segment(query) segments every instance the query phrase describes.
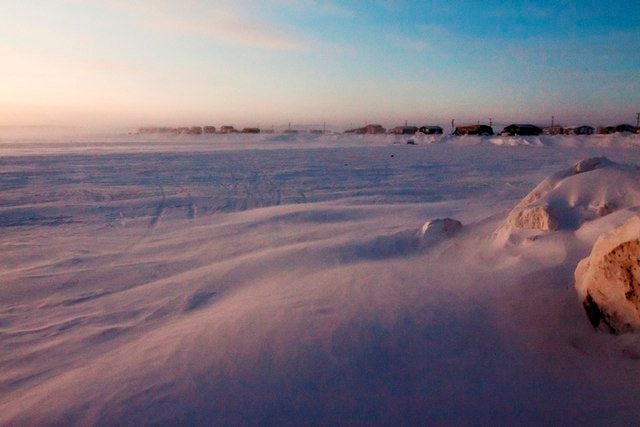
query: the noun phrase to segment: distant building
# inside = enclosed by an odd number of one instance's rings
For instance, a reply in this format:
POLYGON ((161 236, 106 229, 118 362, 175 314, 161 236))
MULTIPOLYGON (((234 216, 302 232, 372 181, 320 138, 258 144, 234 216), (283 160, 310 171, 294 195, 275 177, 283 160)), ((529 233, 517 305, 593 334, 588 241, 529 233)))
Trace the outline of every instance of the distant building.
POLYGON ((382 134, 386 132, 385 128, 378 124, 369 124, 363 127, 351 129, 345 131, 344 133, 368 134, 382 134))
POLYGON ((438 126, 423 126, 419 128, 419 132, 429 135, 443 134, 443 130, 442 127, 438 126))
POLYGON ((633 126, 628 124, 620 124, 615 127, 615 132, 624 132, 635 133, 636 131, 636 127, 633 126))
POLYGON ((217 131, 216 130, 215 126, 204 126, 203 129, 203 133, 208 134, 213 134, 217 131))
POLYGON ((611 134, 615 132, 615 127, 613 126, 599 126, 597 129, 597 134, 611 134))
POLYGON ((507 136, 514 136, 518 135, 525 136, 536 136, 542 134, 542 129, 534 125, 530 124, 511 124, 503 129, 500 133, 500 135, 507 136))
POLYGON ((465 126, 459 126, 454 129, 453 135, 494 135, 494 132, 491 126, 487 125, 469 125, 465 126))
POLYGON ((248 134, 248 133, 252 134, 256 134, 260 133, 260 129, 258 128, 244 128, 242 131, 242 133, 248 134))
POLYGON ((633 126, 628 124, 622 124, 615 126, 604 126, 606 127, 601 126, 597 128, 597 134, 611 134, 619 132, 621 133, 623 132, 636 133, 637 129, 633 126))
POLYGON ((349 133, 362 134, 366 134, 366 130, 363 126, 362 128, 356 128, 347 130, 343 133, 349 133))
POLYGON ((564 134, 564 130, 565 131, 563 127, 558 125, 553 125, 555 126, 545 127, 542 132, 546 135, 560 135, 564 134))
POLYGON ((363 128, 365 132, 363 133, 368 134, 384 134, 387 130, 382 126, 378 124, 368 124, 363 128))
POLYGON ((418 130, 419 129, 415 126, 398 126, 392 129, 391 129, 389 133, 394 134, 407 135, 411 135, 415 134, 418 130))
POLYGON ((283 131, 283 133, 288 134, 297 134, 298 132, 298 130, 291 129, 287 129, 283 131))
POLYGON ((585 125, 581 125, 583 126, 579 126, 569 127, 565 128, 564 133, 566 135, 591 135, 595 133, 595 128, 585 125))
POLYGON ((225 125, 227 126, 222 126, 220 129, 220 133, 226 134, 231 133, 236 133, 238 132, 233 126, 225 125))
POLYGON ((190 128, 189 129, 187 133, 193 135, 198 135, 202 134, 203 130, 202 127, 198 126, 194 126, 190 128))

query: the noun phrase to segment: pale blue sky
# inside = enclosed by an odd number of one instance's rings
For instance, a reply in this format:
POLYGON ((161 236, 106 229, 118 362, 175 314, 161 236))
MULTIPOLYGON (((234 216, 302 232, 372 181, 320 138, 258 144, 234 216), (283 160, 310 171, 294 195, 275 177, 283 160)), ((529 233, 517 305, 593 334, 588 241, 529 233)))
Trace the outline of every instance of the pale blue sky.
POLYGON ((454 116, 458 122, 493 119, 502 123, 518 121, 545 123, 553 113, 561 123, 587 123, 632 122, 640 108, 640 3, 636 1, 420 1, 224 0, 220 1, 184 0, 131 1, 115 0, 0 0, 0 125, 50 124, 99 126, 174 125, 235 123, 239 126, 328 123, 338 128, 372 121, 388 125, 404 122, 447 124, 454 116))

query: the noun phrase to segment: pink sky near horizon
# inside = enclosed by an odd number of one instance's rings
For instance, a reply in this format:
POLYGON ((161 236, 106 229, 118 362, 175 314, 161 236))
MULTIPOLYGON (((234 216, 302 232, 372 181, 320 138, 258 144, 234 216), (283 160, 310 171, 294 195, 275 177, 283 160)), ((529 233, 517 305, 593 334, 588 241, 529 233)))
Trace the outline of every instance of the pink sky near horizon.
MULTIPOLYGON (((216 1, 188 0, 184 2, 160 0, 152 5, 114 0, 58 0, 53 2, 31 1, 0 3, 0 116, 0 126, 52 125, 57 126, 115 127, 200 125, 281 126, 288 124, 328 124, 336 129, 373 122, 388 126, 405 122, 447 125, 453 117, 459 122, 520 122, 547 123, 554 114, 558 123, 599 125, 635 121, 640 84, 632 78, 635 63, 620 69, 589 66, 563 68, 537 56, 545 53, 546 40, 529 37, 519 41, 526 49, 513 45, 497 45, 487 52, 497 56, 485 59, 477 53, 487 42, 445 25, 408 20, 400 26, 389 25, 390 6, 382 3, 380 15, 367 16, 353 4, 316 0, 216 1), (509 59, 500 58, 506 46, 509 59), (586 93, 585 87, 592 87, 595 93, 586 93), (354 19, 369 20, 359 25, 354 19)), ((613 40, 632 44, 633 34, 612 32, 593 39, 611 50, 612 62, 619 57, 613 40)), ((398 2, 397 9, 410 9, 408 0, 398 2)), ((535 14, 545 18, 543 7, 535 14)), ((433 9, 447 14, 447 8, 433 9)), ((595 63, 608 57, 597 57, 595 63)))

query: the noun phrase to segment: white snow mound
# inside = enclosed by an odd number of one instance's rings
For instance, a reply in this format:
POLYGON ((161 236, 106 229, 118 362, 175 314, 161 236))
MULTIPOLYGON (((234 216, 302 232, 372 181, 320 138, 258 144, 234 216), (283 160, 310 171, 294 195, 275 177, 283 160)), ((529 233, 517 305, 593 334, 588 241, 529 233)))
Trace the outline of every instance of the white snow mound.
POLYGON ((603 327, 614 333, 627 332, 640 329, 640 217, 634 215, 624 225, 599 237, 594 246, 590 255, 579 263, 575 272, 575 286, 582 300, 586 313, 594 327, 603 327))
POLYGON ((462 224, 460 221, 450 218, 439 218, 427 222, 424 224, 419 232, 419 238, 424 241, 424 240, 439 239, 448 237, 458 232, 462 228, 462 224))
POLYGON ((586 221, 593 220, 618 210, 640 205, 640 170, 634 166, 615 163, 604 157, 596 157, 580 161, 570 168, 555 174, 544 180, 519 203, 509 214, 507 220, 508 225, 517 228, 542 230, 577 229, 586 221))

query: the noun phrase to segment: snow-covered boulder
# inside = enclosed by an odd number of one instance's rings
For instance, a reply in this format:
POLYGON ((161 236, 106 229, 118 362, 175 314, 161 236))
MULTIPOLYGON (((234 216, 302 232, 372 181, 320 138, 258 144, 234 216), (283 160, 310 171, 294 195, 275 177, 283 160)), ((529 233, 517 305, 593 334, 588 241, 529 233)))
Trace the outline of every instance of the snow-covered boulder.
POLYGON ((637 167, 615 163, 604 157, 597 157, 580 161, 570 168, 548 177, 526 196, 508 215, 507 224, 512 227, 547 231, 561 229, 578 229, 583 223, 606 215, 616 210, 632 207, 640 204, 640 172, 637 167))
POLYGON ((548 205, 540 205, 538 206, 528 206, 521 209, 514 209, 510 214, 507 220, 509 224, 518 228, 534 229, 546 231, 553 230, 557 230, 559 227, 559 221, 551 212, 551 210, 548 205))
POLYGON ((462 227, 462 223, 457 220, 449 218, 439 218, 427 222, 422 226, 418 236, 423 241, 427 240, 440 239, 448 237, 458 232, 462 227))
POLYGON ((575 272, 575 287, 579 294, 588 317, 594 327, 603 327, 614 333, 627 332, 640 329, 640 217, 634 216, 622 226, 609 233, 600 236, 596 242, 589 257, 585 258, 579 263, 575 272))

